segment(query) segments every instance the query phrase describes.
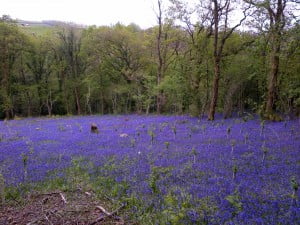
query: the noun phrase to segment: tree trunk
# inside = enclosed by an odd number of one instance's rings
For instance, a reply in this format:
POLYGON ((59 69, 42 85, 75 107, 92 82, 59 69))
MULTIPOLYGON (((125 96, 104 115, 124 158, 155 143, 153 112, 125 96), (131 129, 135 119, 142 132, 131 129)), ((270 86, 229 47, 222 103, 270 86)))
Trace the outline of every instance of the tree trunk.
POLYGON ((51 117, 52 115, 52 109, 51 102, 50 104, 48 98, 47 100, 47 104, 48 116, 51 117))
POLYGON ((52 95, 51 90, 50 90, 47 97, 46 102, 48 112, 48 116, 51 117, 52 115, 52 110, 53 106, 52 95))
POLYGON ((208 120, 214 120, 216 105, 217 105, 218 93, 219 86, 220 72, 220 64, 221 58, 222 48, 219 48, 219 21, 220 17, 219 16, 219 7, 218 2, 219 1, 215 0, 213 1, 214 5, 213 11, 214 25, 214 41, 213 45, 214 49, 214 77, 212 91, 212 95, 211 100, 208 117, 208 120))
POLYGON ((214 120, 214 116, 218 98, 219 81, 221 72, 220 69, 220 65, 222 58, 223 49, 228 38, 231 36, 235 29, 239 27, 246 18, 246 10, 243 11, 244 16, 236 25, 229 29, 228 24, 229 15, 231 10, 230 6, 233 1, 228 0, 224 1, 213 0, 213 7, 212 11, 213 15, 213 21, 212 25, 214 26, 214 32, 213 30, 214 40, 213 46, 214 52, 214 79, 213 84, 212 95, 209 112, 208 117, 209 120, 214 120), (221 31, 219 34, 219 29, 221 31), (224 26, 222 23, 223 20, 224 26), (220 39, 219 37, 220 34, 220 39))
POLYGON ((11 109, 11 106, 9 92, 9 78, 10 74, 9 67, 9 60, 8 51, 7 47, 5 47, 3 53, 4 51, 2 64, 3 78, 1 84, 3 89, 2 98, 3 98, 5 107, 4 108, 5 119, 10 119, 11 117, 10 113, 11 109))
POLYGON ((27 117, 31 117, 32 115, 32 103, 30 94, 27 90, 26 92, 28 106, 27 107, 27 117))
POLYGON ((269 76, 268 85, 267 99, 266 106, 266 113, 267 115, 271 115, 274 114, 274 105, 276 98, 276 89, 278 76, 279 68, 279 61, 280 47, 280 43, 278 39, 279 38, 276 38, 271 55, 271 60, 270 58, 271 64, 271 68, 269 76))
POLYGON ((209 91, 210 93, 209 88, 209 63, 207 59, 206 60, 206 82, 205 87, 206 89, 205 94, 206 92, 205 97, 205 101, 202 107, 201 113, 201 117, 202 117, 205 115, 203 114, 207 112, 207 108, 209 101, 209 91))
POLYGON ((104 96, 102 88, 100 92, 101 104, 101 113, 103 116, 104 112, 104 96))
MULTIPOLYGON (((157 50, 158 58, 157 65, 158 63, 157 76, 157 86, 159 86, 161 82, 162 77, 163 65, 163 61, 161 45, 162 33, 162 15, 161 2, 162 1, 158 0, 158 6, 159 11, 157 16, 158 22, 158 26, 157 45, 157 50)), ((162 97, 162 93, 159 89, 158 91, 156 100, 157 102, 157 114, 160 114, 161 112, 162 97)))
POLYGON ((215 59, 214 68, 214 79, 213 84, 212 95, 209 112, 208 119, 209 120, 214 120, 215 115, 215 111, 217 103, 218 97, 219 84, 220 74, 220 61, 217 57, 217 59, 215 59))
POLYGON ((88 85, 88 93, 86 95, 86 106, 89 114, 91 115, 92 114, 92 110, 90 101, 91 91, 90 85, 88 85))
POLYGON ((42 112, 43 104, 42 89, 39 82, 35 83, 37 84, 37 90, 39 101, 39 116, 41 116, 42 112))
POLYGON ((80 98, 79 100, 79 96, 78 89, 76 86, 74 90, 75 94, 76 106, 77 110, 77 114, 80 115, 81 115, 80 98))
POLYGON ((59 87, 60 91, 61 93, 62 91, 62 97, 63 97, 62 101, 63 103, 67 114, 69 115, 70 113, 69 99, 67 91, 66 79, 66 75, 64 71, 60 71, 59 87))

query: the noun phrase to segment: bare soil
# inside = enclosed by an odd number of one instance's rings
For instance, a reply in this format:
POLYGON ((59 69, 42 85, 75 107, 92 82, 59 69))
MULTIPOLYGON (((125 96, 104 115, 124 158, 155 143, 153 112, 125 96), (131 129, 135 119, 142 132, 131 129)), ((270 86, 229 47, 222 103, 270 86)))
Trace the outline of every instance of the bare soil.
POLYGON ((101 224, 108 225, 117 224, 119 225, 126 224, 122 217, 118 216, 119 212, 124 207, 122 206, 109 212, 108 204, 101 202, 94 197, 92 193, 77 190, 77 191, 65 193, 63 192, 57 191, 49 193, 35 193, 26 197, 24 202, 20 203, 10 203, 0 207, 0 225, 34 225, 38 224, 41 225, 96 225, 101 224))

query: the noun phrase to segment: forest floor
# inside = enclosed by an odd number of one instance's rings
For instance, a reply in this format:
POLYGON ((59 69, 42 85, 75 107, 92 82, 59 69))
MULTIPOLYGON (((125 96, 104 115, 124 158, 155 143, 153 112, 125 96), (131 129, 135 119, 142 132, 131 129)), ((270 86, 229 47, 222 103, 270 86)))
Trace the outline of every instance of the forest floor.
POLYGON ((20 202, 16 200, 8 205, 0 206, 0 225, 33 225, 37 224, 42 225, 95 225, 99 224, 110 225, 118 225, 127 224, 122 217, 118 216, 119 211, 122 211, 123 205, 113 211, 108 211, 108 204, 104 202, 101 202, 89 192, 84 192, 80 190, 69 192, 56 191, 47 193, 32 193, 25 198, 20 202))
POLYGON ((214 122, 185 115, 177 116, 108 115, 100 116, 91 116, 56 118, 33 118, 0 122, 0 224, 33 225, 37 224, 60 225, 127 224, 125 225, 183 224, 300 224, 300 153, 300 120, 289 120, 278 122, 261 121, 258 117, 250 115, 244 117, 227 119, 216 118, 214 122), (96 124, 100 132, 91 132, 91 124, 96 124))

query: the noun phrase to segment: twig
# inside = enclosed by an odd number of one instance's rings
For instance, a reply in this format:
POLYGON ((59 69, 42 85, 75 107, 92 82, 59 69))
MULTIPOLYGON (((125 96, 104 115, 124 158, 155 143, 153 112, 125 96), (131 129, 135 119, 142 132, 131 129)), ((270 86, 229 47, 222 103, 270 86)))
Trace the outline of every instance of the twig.
POLYGON ((49 219, 47 216, 48 215, 44 215, 46 219, 49 223, 50 225, 54 225, 53 224, 49 219))
POLYGON ((85 192, 83 193, 90 197, 92 194, 89 192, 85 192))
POLYGON ((92 195, 92 191, 88 192, 89 191, 84 191, 81 187, 77 188, 76 192, 77 191, 79 191, 90 197, 92 195))
POLYGON ((66 199, 62 193, 63 192, 52 192, 50 193, 44 193, 36 195, 36 197, 46 195, 60 195, 61 198, 66 205, 67 203, 66 199))
POLYGON ((48 211, 49 215, 51 213, 53 215, 57 217, 63 218, 61 217, 63 217, 60 212, 56 209, 48 211))
POLYGON ((42 200, 42 204, 46 204, 48 202, 49 198, 47 197, 42 200))
POLYGON ((106 209, 101 206, 96 206, 96 208, 100 210, 104 213, 109 216, 110 215, 112 214, 106 210, 106 209))
POLYGON ((59 194, 61 197, 64 203, 67 204, 67 202, 65 198, 61 192, 59 194))
POLYGON ((105 198, 110 201, 114 202, 118 201, 106 195, 104 195, 104 199, 105 198))
POLYGON ((115 214, 119 212, 118 211, 124 207, 125 207, 125 204, 121 204, 123 205, 121 206, 117 209, 114 211, 110 213, 104 209, 104 208, 100 206, 96 206, 96 208, 101 210, 102 212, 106 214, 105 216, 101 216, 96 219, 96 220, 89 224, 90 225, 94 225, 99 222, 111 217, 115 214))
POLYGON ((75 213, 86 213, 91 211, 89 210, 68 210, 64 212, 75 213))
POLYGON ((125 224, 125 222, 122 217, 114 217, 114 218, 119 220, 119 222, 116 222, 116 224, 123 225, 125 224))
POLYGON ((26 224, 27 225, 32 225, 42 220, 43 218, 44 217, 40 217, 26 224))
POLYGON ((45 195, 52 195, 59 194, 62 192, 52 192, 48 193, 40 193, 34 196, 37 197, 45 195))
POLYGON ((31 215, 35 215, 35 212, 31 211, 25 213, 21 216, 24 217, 31 215))
MULTIPOLYGON (((31 198, 37 198, 41 196, 49 196, 56 195, 60 195, 61 199, 62 192, 53 192, 49 193, 40 193, 35 195, 31 195, 31 198)), ((46 197, 42 200, 42 204, 48 203, 46 202, 50 199, 47 197, 46 197)))

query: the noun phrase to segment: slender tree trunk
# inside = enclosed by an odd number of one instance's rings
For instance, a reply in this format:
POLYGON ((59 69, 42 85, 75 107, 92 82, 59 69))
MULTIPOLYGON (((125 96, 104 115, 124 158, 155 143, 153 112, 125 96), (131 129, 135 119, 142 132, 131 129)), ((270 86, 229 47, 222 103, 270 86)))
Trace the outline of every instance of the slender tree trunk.
POLYGON ((47 99, 46 101, 48 113, 48 116, 51 117, 52 115, 52 106, 50 105, 53 105, 49 102, 52 100, 47 99))
POLYGON ((70 114, 70 107, 68 97, 66 88, 64 86, 64 92, 63 90, 64 96, 64 102, 66 109, 65 107, 67 114, 70 114))
POLYGON ((244 16, 236 25, 229 29, 228 23, 230 15, 231 7, 231 3, 234 2, 230 0, 222 1, 216 0, 212 0, 213 4, 213 10, 212 8, 213 18, 213 22, 212 24, 214 27, 213 33, 214 37, 214 41, 213 46, 214 52, 213 56, 214 60, 214 77, 212 93, 210 107, 208 117, 209 120, 214 120, 215 112, 217 104, 219 88, 219 81, 221 73, 220 62, 221 64, 223 49, 227 39, 231 36, 235 29, 239 27, 246 18, 246 14, 247 8, 243 12, 244 16), (224 22, 224 25, 221 23, 224 22))
POLYGON ((268 85, 267 99, 266 106, 266 113, 267 115, 271 115, 274 114, 274 105, 276 98, 276 90, 278 77, 279 69, 279 62, 280 46, 280 42, 279 37, 274 37, 275 41, 271 54, 270 58, 271 64, 271 68, 269 76, 268 85))
MULTIPOLYGON (((26 96, 27 104, 27 117, 31 117, 32 115, 32 97, 30 95, 30 91, 28 90, 23 91, 25 92, 24 95, 26 96)), ((26 78, 24 68, 23 55, 21 55, 20 58, 20 62, 22 66, 20 70, 20 72, 22 79, 22 83, 25 87, 26 86, 28 85, 26 81, 26 78)), ((39 100, 41 100, 40 95, 40 91, 39 93, 40 88, 38 86, 38 92, 39 100)), ((41 109, 41 103, 39 106, 39 109, 41 109)))
MULTIPOLYGON (((201 117, 203 117, 207 112, 209 101, 210 90, 209 87, 209 62, 207 58, 206 57, 205 64, 206 68, 205 77, 205 86, 204 84, 205 92, 205 99, 202 106, 201 113, 201 117)), ((208 52, 207 53, 208 55, 208 52)))
POLYGON ((212 91, 212 95, 209 112, 208 119, 210 120, 214 120, 216 107, 218 98, 219 85, 220 73, 220 62, 218 58, 216 58, 214 64, 214 77, 212 91))
POLYGON ((208 120, 214 120, 215 115, 215 111, 217 103, 218 97, 219 82, 220 76, 220 69, 221 53, 221 48, 219 48, 219 7, 218 2, 219 1, 215 0, 213 1, 214 5, 213 13, 214 21, 214 70, 214 78, 213 83, 211 100, 209 112, 208 116, 208 120))
POLYGON ((26 92, 28 106, 27 107, 27 117, 31 117, 32 115, 32 103, 30 94, 27 90, 26 92))
POLYGON ((270 55, 270 70, 268 78, 268 84, 266 102, 266 107, 264 115, 267 119, 273 119, 274 113, 274 108, 276 101, 276 93, 277 83, 279 72, 279 63, 280 59, 279 57, 281 50, 282 33, 284 29, 286 22, 285 14, 284 12, 288 2, 297 2, 295 1, 282 0, 270 1, 265 1, 262 5, 260 1, 245 1, 257 7, 265 10, 268 14, 269 25, 270 25, 268 33, 270 36, 270 46, 271 50, 270 55))
POLYGON ((49 90, 48 95, 46 101, 47 108, 48 112, 48 116, 52 116, 53 101, 52 100, 52 94, 51 90, 49 90))
POLYGON ((79 96, 78 89, 76 86, 74 89, 76 103, 77 113, 79 115, 81 115, 81 109, 79 96))
POLYGON ((90 100, 91 92, 90 83, 88 86, 88 92, 86 96, 86 106, 89 114, 91 115, 92 113, 91 105, 90 100))
POLYGON ((11 109, 10 99, 9 92, 9 73, 10 75, 9 66, 8 50, 7 47, 4 47, 4 51, 2 64, 3 78, 1 82, 1 83, 3 90, 4 105, 5 105, 4 109, 5 119, 10 119, 11 117, 10 113, 11 109))
MULTIPOLYGON (((158 0, 158 4, 159 10, 157 17, 158 21, 158 26, 157 45, 157 49, 158 59, 157 63, 158 67, 157 72, 157 86, 159 86, 161 82, 162 77, 163 65, 163 61, 161 45, 162 33, 162 13, 161 4, 161 0, 158 0)), ((160 114, 161 112, 162 97, 162 93, 159 89, 158 91, 157 96, 157 113, 160 114)))
MULTIPOLYGON (((50 105, 49 104, 48 102, 47 104, 48 116, 51 117, 52 115, 52 110, 50 105)), ((47 101, 48 101, 48 100, 47 99, 47 101)))
POLYGON ((43 104, 42 97, 42 89, 40 85, 40 82, 37 82, 37 89, 39 100, 39 117, 42 113, 43 104))
POLYGON ((104 96, 102 88, 100 92, 101 104, 101 113, 103 116, 104 112, 104 96))
POLYGON ((146 115, 149 115, 150 109, 150 104, 147 104, 146 111, 146 115))
POLYGON ((61 71, 59 83, 59 88, 62 90, 60 90, 62 93, 63 97, 63 101, 65 108, 67 114, 70 114, 70 109, 69 102, 68 98, 69 100, 67 93, 66 76, 66 75, 64 71, 61 71))

